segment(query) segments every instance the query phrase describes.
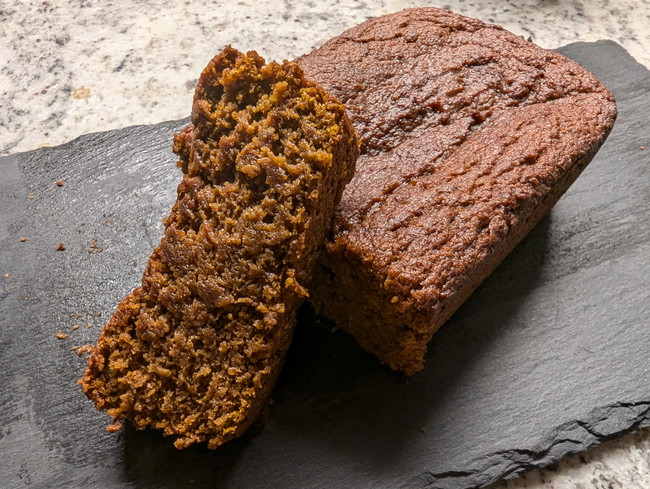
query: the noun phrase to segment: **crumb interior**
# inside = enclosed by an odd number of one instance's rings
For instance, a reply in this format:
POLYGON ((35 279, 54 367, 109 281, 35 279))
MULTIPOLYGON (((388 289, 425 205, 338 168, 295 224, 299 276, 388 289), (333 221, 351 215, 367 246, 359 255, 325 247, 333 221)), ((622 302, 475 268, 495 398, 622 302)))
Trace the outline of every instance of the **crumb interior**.
POLYGON ((326 232, 343 180, 351 179, 350 156, 356 157, 357 145, 352 128, 346 128, 343 107, 320 88, 305 80, 300 68, 293 63, 267 64, 255 52, 244 55, 229 47, 209 63, 197 85, 191 124, 174 137, 174 145, 184 177, 178 188, 178 198, 165 223, 165 235, 148 262, 141 285, 122 301, 101 335, 81 383, 86 394, 119 423, 128 418, 136 428, 154 427, 176 437, 175 444, 180 448, 205 440, 212 449, 243 431, 264 409, 290 341, 297 307, 307 295, 305 287, 326 232), (337 162, 346 156, 346 169, 337 162))

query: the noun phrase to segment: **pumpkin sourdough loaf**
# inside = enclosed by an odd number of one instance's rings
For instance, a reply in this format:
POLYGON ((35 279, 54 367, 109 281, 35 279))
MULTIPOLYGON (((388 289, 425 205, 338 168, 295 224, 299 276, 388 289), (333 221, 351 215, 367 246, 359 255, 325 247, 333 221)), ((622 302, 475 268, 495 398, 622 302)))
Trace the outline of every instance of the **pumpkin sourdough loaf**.
POLYGON ((424 355, 431 336, 557 201, 594 156, 612 128, 617 112, 613 97, 593 75, 566 57, 539 47, 499 27, 436 8, 420 8, 375 18, 351 29, 298 60, 306 73, 344 103, 363 144, 354 177, 346 189, 335 217, 334 231, 309 292, 317 310, 351 333, 363 347, 392 368, 411 374, 422 368, 424 355))
POLYGON ((175 447, 182 448, 196 442, 206 442, 211 449, 242 433, 266 407, 292 336, 297 308, 307 295, 306 289, 344 186, 353 175, 359 142, 341 104, 305 77, 296 63, 267 64, 254 51, 244 55, 228 47, 210 62, 200 77, 194 99, 191 122, 173 141, 184 176, 178 188, 178 198, 165 222, 164 238, 151 256, 140 285, 122 301, 99 337, 80 384, 99 410, 106 410, 115 422, 109 429, 116 430, 126 418, 138 429, 153 427, 175 437, 175 447))

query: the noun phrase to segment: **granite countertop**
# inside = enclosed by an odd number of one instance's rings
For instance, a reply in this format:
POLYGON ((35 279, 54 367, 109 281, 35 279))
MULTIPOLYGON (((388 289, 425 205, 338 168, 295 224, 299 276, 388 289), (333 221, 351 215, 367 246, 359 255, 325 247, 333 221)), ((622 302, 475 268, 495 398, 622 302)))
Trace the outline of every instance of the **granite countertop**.
MULTIPOLYGON (((31 2, 20 0, 0 5, 0 156, 63 143, 83 134, 139 124, 147 124, 188 117, 196 78, 211 57, 228 43, 241 50, 255 49, 268 59, 293 58, 308 51, 347 28, 374 16, 431 3, 420 0, 399 0, 322 2, 306 1, 261 2, 246 0, 235 2, 173 2, 128 0, 97 2, 85 0, 31 2)), ((484 0, 449 0, 436 5, 495 23, 551 49, 574 41, 614 40, 627 49, 639 62, 650 68, 650 4, 649 0, 589 1, 534 0, 491 2, 484 0)), ((569 457, 553 467, 529 473, 523 478, 497 484, 495 488, 524 489, 650 488, 650 429, 616 439, 582 454, 569 457)))

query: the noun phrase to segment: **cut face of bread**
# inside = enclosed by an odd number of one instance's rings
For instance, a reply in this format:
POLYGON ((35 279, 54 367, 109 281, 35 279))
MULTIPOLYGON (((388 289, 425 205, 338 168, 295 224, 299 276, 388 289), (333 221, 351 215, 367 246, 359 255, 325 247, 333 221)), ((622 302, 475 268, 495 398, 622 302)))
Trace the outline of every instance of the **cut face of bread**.
POLYGON ((173 437, 179 449, 200 441, 213 448, 242 433, 266 407, 292 336, 297 308, 307 295, 306 289, 344 186, 352 176, 359 143, 342 105, 305 77, 296 63, 266 64, 254 51, 244 55, 229 47, 210 62, 200 77, 196 91, 190 125, 174 138, 174 148, 184 175, 178 189, 178 198, 165 222, 164 238, 151 256, 140 285, 121 302, 99 338, 80 383, 88 397, 115 420, 114 428, 127 419, 138 429, 156 428, 173 437))
POLYGON ((617 112, 613 97, 593 75, 562 55, 541 48, 500 28, 437 8, 421 8, 372 19, 348 31, 298 60, 309 76, 318 81, 344 103, 361 138, 362 150, 355 176, 346 189, 335 218, 334 234, 311 287, 311 298, 317 310, 348 330, 365 349, 377 355, 384 364, 410 374, 420 369, 431 336, 547 212, 591 160, 613 126, 617 112))

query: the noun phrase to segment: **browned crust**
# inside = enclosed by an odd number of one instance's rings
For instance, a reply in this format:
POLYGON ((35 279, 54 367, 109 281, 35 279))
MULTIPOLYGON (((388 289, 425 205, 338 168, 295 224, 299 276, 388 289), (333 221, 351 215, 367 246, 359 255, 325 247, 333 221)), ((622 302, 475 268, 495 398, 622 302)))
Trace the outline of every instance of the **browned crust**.
POLYGON ((422 368, 427 341, 556 202, 592 158, 611 130, 617 113, 612 95, 589 73, 574 62, 554 52, 542 49, 496 26, 434 8, 413 9, 373 19, 350 30, 299 60, 309 75, 318 80, 345 103, 363 142, 355 176, 345 192, 335 220, 335 232, 311 289, 316 309, 350 332, 365 349, 376 354, 382 362, 410 374, 422 368), (527 121, 542 121, 533 132, 526 128, 527 121), (492 159, 480 174, 482 158, 492 159), (508 151, 510 137, 517 154, 508 151), (485 184, 489 193, 475 190, 485 184), (529 147, 517 138, 529 138, 529 147))

